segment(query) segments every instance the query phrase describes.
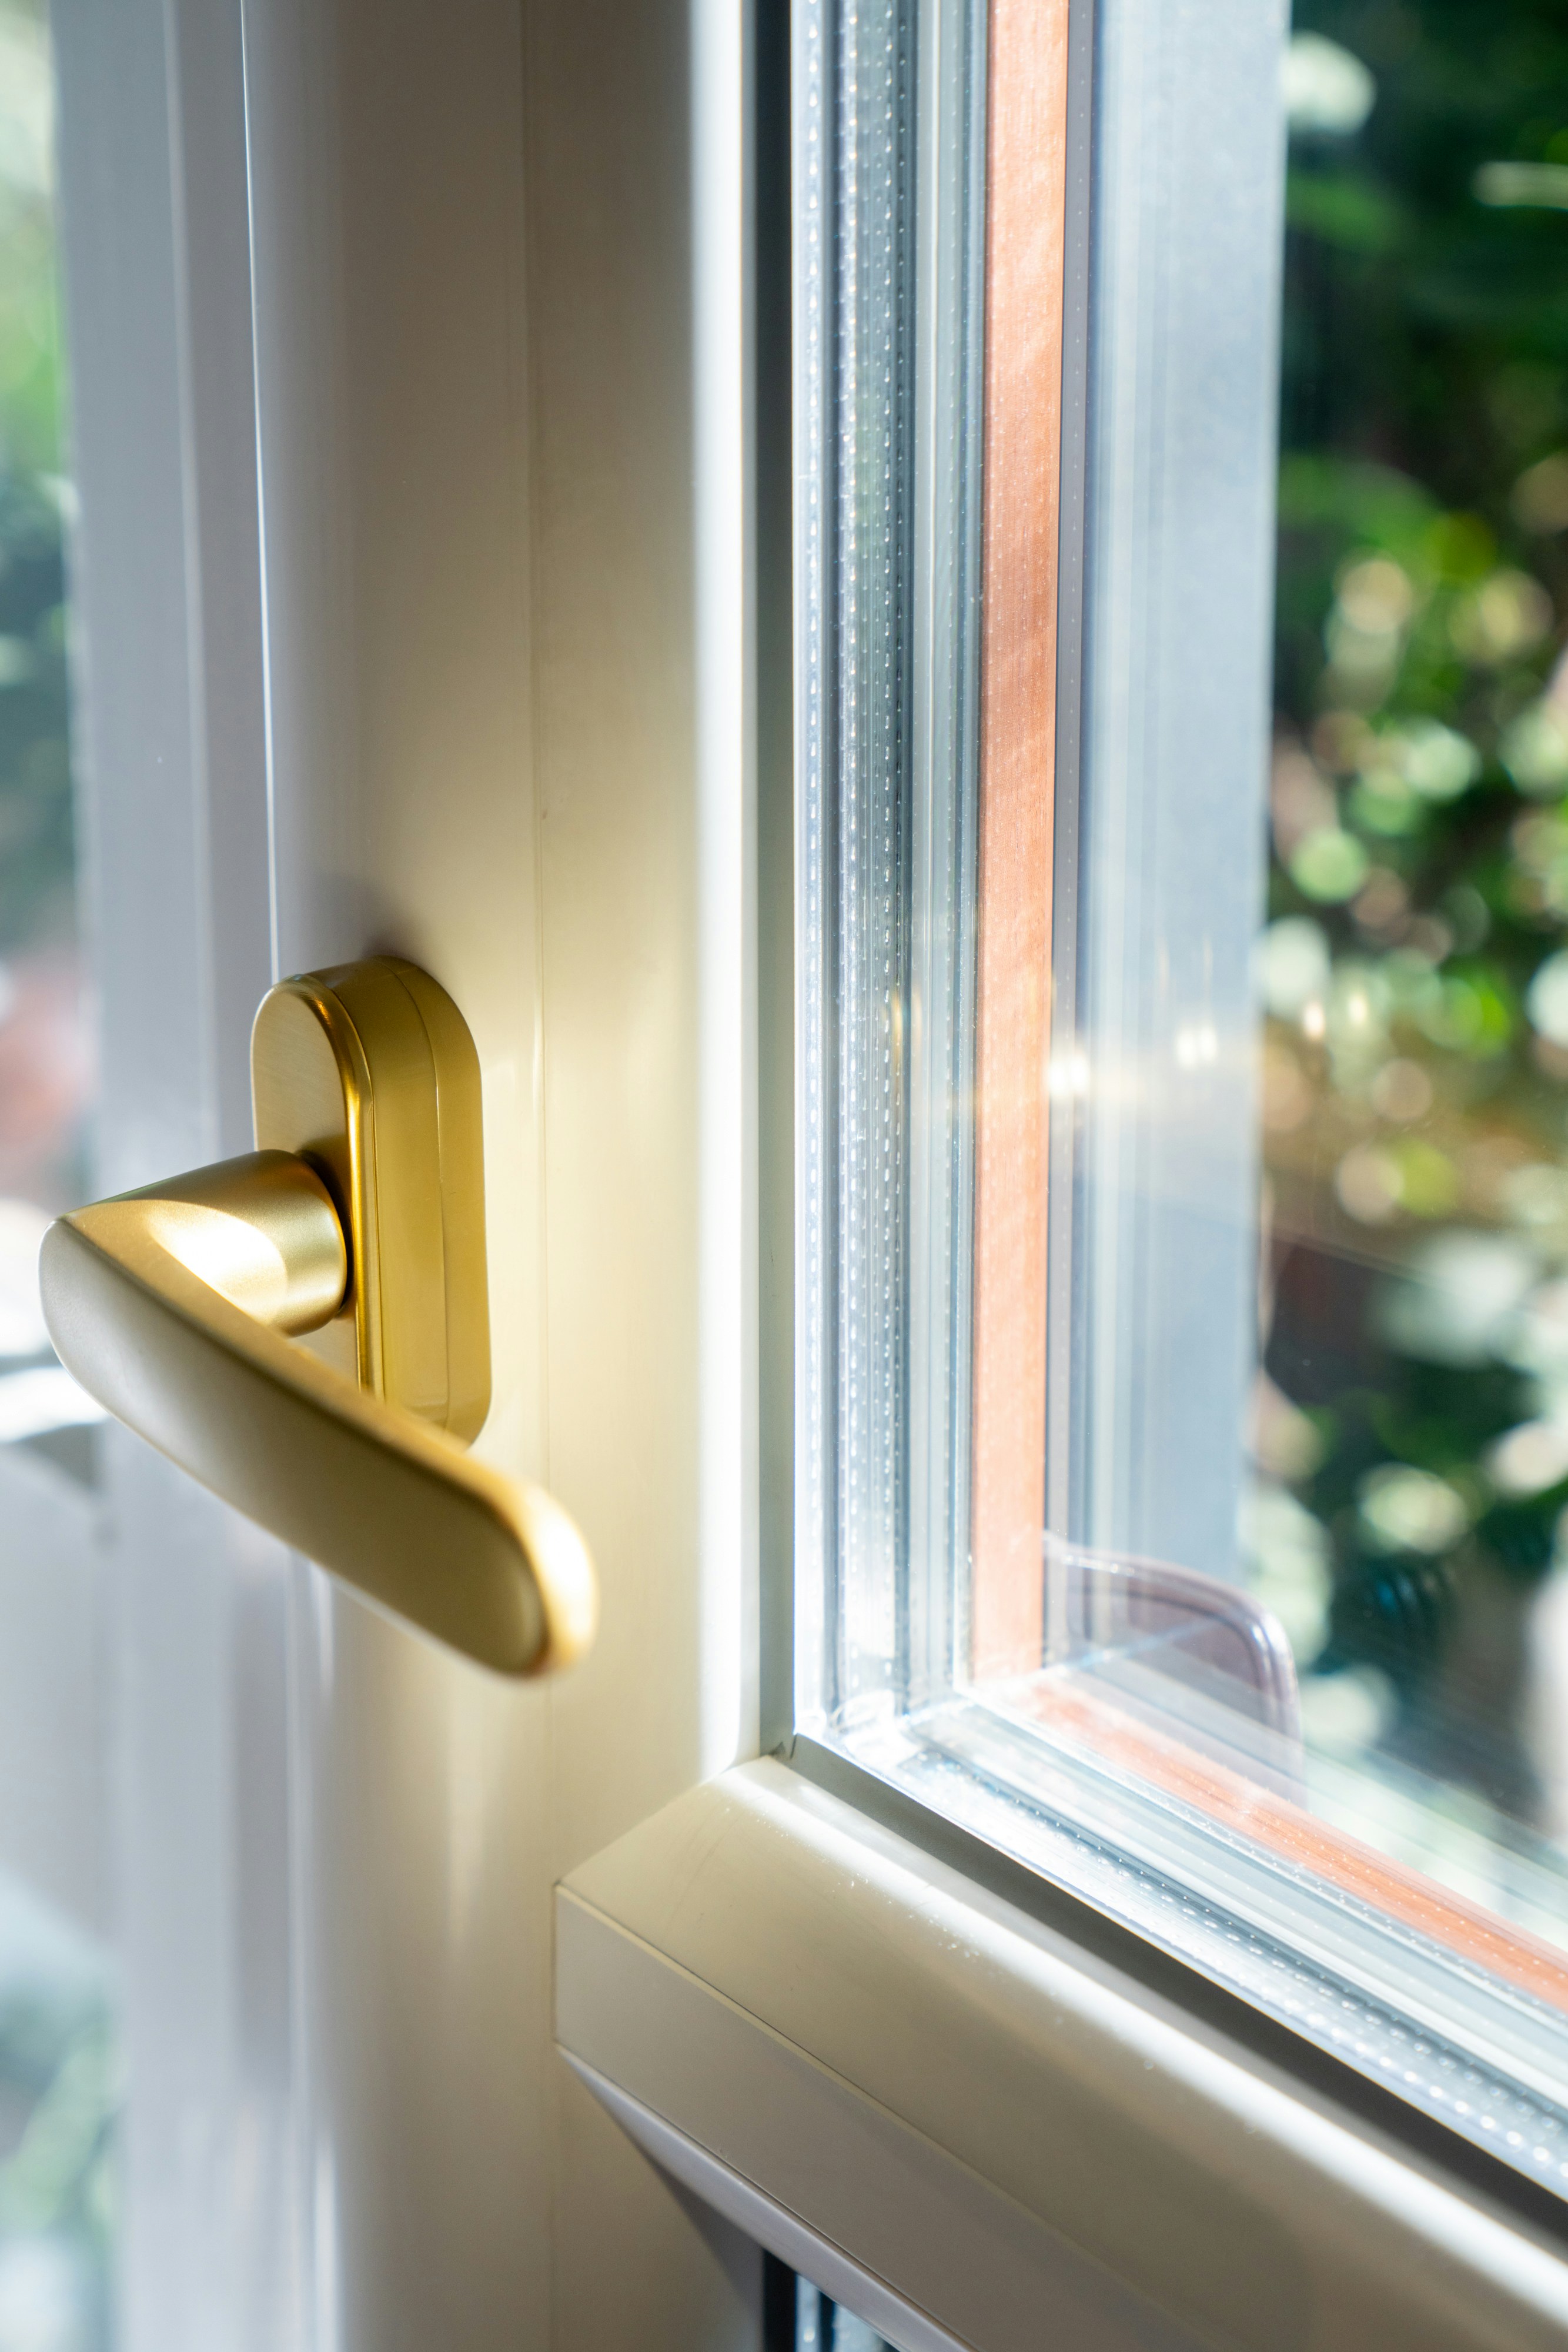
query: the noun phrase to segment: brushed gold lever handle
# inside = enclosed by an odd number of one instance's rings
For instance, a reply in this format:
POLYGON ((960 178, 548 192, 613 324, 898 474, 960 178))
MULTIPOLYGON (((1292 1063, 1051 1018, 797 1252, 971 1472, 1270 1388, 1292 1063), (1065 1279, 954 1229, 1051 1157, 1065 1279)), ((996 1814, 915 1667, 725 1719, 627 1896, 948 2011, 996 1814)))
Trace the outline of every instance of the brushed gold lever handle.
POLYGON ((45 1317, 61 1360, 110 1411, 225 1499, 400 1616, 503 1674, 537 1675, 569 1664, 591 1643, 597 1612, 594 1571, 578 1528, 552 1497, 470 1459, 455 1433, 488 1382, 454 1280, 483 1274, 482 1234, 440 1231, 473 1217, 477 1169, 460 1097, 478 1078, 465 1027, 428 976, 389 960, 283 984, 257 1015, 258 1062, 273 1052, 269 1120, 278 1121, 277 1034, 308 1041, 298 1064, 314 1080, 308 1116, 325 1129, 309 1152, 269 1149, 77 1211, 55 1223, 45 1238, 40 1271, 45 1317), (354 1327, 358 1381, 298 1342, 340 1318, 354 1327), (343 1068, 341 1129, 322 1071, 343 1068), (409 1150, 402 1171, 389 1163, 378 1102, 383 1129, 409 1150), (398 1393, 399 1378, 414 1386, 413 1409, 398 1393), (315 1029, 327 1036, 326 1058, 308 1042, 315 1029), (421 1235, 419 1209, 435 1220, 421 1235))

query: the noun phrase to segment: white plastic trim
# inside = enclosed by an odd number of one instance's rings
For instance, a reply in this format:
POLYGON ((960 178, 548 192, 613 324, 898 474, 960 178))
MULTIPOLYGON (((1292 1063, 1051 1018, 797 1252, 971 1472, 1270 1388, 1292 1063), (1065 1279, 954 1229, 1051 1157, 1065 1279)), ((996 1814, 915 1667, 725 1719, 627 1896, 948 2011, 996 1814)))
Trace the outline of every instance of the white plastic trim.
POLYGON ((838 2303, 853 2311, 902 2352, 965 2352, 959 2342, 832 2244, 650 2110, 568 2053, 568 2064, 634 2141, 665 2172, 838 2303))
POLYGON ((975 2352, 1209 2344, 1280 2352, 1386 2352, 1561 2346, 1568 2321, 1568 2263, 1542 2239, 1028 1917, 777 1763, 765 1760, 693 1790, 572 1874, 558 1895, 557 2036, 566 2052, 975 2352))

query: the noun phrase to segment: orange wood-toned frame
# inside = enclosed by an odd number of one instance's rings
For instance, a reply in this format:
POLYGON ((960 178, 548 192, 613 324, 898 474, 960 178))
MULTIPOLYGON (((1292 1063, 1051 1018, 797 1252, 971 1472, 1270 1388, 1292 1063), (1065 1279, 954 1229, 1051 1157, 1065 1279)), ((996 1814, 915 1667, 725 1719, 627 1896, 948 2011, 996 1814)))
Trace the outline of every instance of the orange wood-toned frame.
POLYGON ((1327 1887, 1345 1894, 1559 2010, 1568 2013, 1568 1954, 1286 1800, 1126 1715, 1079 1679, 1046 1673, 1006 1694, 1016 1709, 1056 1739, 1086 1748, 1137 1780, 1183 1801, 1215 1823, 1240 1833, 1269 1854, 1312 1873, 1327 1887))
POLYGON ((1068 0, 991 0, 988 43, 985 398, 979 776, 977 1003, 971 1503, 971 1670, 978 1676, 1029 1671, 1041 1654, 1045 1440, 1048 1135, 1052 868, 1068 59, 1068 0))

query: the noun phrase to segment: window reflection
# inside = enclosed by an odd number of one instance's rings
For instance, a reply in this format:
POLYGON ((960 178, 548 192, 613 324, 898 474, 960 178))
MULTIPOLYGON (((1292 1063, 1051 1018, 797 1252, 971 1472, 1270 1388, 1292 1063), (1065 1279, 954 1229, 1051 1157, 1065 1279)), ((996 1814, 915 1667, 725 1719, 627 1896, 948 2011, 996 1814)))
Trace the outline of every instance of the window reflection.
POLYGON ((1473 1892, 1496 1895, 1493 1847, 1527 1851, 1568 1822, 1568 1756, 1557 1729, 1568 1695, 1568 372, 1559 320, 1568 261, 1568 29, 1540 11, 1301 0, 1285 73, 1290 124, 1269 923, 1260 945, 1266 1272, 1246 1536, 1257 1581, 1294 1640, 1309 1736, 1358 1778, 1320 1774, 1319 1803, 1473 1892))
POLYGON ((1092 44, 1064 41, 1059 14, 991 11, 986 126, 967 122, 966 170, 923 163, 919 199, 940 251, 973 255, 971 199, 986 156, 985 399, 970 371, 974 283, 904 277, 904 131, 919 79, 854 111, 902 53, 884 11, 813 11, 806 85, 838 144, 807 142, 800 194, 801 662, 796 1757, 821 1739, 1558 2192, 1568 2179, 1568 671, 1567 38, 1521 1, 1305 0, 1288 44, 1249 0, 1099 0, 1092 44), (843 498, 842 452, 864 447, 886 471, 843 498), (1060 375, 1062 463, 1046 450, 1041 389, 1060 375), (862 282, 908 295, 894 320, 855 310, 862 282), (1058 551, 1058 617, 1037 602, 1042 540, 1058 551), (1064 126, 1052 194, 1040 123, 1064 126), (1040 231, 1046 195, 1065 205, 1061 241, 1040 231), (1036 333, 1061 300, 1060 361, 1036 333))
POLYGON ((52 85, 46 16, 35 1, 9 0, 0 9, 0 1443, 30 1441, 78 1477, 91 1475, 90 1428, 99 1412, 53 1360, 37 1309, 34 1265, 45 1216, 83 1196, 82 1129, 92 1081, 79 946, 68 720, 64 538, 71 498, 62 452, 62 380, 56 247, 52 85))
POLYGON ((39 1313, 36 1255, 49 1215, 83 1196, 82 1136, 93 1078, 84 1014, 68 723, 65 535, 71 502, 62 447, 63 377, 57 303, 52 82, 47 17, 36 0, 0 0, 0 1449, 24 1444, 33 1458, 0 1457, 6 1544, 0 1551, 0 1737, 6 1768, 0 1782, 0 2352, 102 2352, 111 2340, 115 2116, 120 2098, 114 1974, 106 1942, 98 1805, 58 1799, 82 1764, 59 1748, 96 1736, 84 1710, 69 1601, 91 1575, 95 1408, 53 1358, 39 1313), (64 1718, 54 1722, 26 1694, 48 1691, 64 1718), (68 1597, 39 1612, 43 1584, 68 1597))

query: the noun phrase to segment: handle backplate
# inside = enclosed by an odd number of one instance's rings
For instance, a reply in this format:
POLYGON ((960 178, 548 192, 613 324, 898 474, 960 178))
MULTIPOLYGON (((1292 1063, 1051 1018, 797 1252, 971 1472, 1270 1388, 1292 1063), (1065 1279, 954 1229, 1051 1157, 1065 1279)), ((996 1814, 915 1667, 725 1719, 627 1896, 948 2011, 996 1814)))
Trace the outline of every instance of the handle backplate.
POLYGON ((384 957, 287 979, 271 990, 258 1009, 252 1037, 252 1088, 256 1147, 302 1155, 321 1173, 343 1219, 353 1277, 340 1317, 309 1342, 313 1350, 371 1392, 466 1442, 481 1429, 489 1407, 489 1354, 480 1076, 473 1039, 449 997, 428 975, 404 960, 384 957))

